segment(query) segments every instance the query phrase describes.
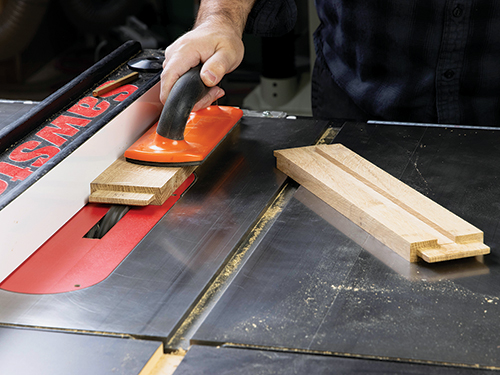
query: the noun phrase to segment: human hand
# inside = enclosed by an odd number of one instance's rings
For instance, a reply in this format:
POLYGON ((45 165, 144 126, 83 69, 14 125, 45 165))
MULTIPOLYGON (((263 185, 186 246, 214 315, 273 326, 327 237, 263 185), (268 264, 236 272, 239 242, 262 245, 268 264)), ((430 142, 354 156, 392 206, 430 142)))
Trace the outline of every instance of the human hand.
POLYGON ((212 89, 194 106, 193 111, 207 107, 216 100, 225 95, 224 90, 217 85, 226 74, 234 70, 243 61, 244 47, 241 38, 241 33, 230 26, 215 22, 205 22, 184 35, 178 39, 166 49, 161 78, 161 87, 160 100, 164 103, 177 79, 190 69, 202 63, 203 64, 200 75, 204 84, 212 89))

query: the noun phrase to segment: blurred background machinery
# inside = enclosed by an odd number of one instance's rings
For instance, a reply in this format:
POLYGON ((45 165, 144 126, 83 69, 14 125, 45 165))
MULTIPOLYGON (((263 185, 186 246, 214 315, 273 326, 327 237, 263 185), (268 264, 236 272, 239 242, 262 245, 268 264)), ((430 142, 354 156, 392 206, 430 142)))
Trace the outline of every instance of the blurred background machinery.
MULTIPOLYGON (((124 42, 131 39, 139 41, 145 49, 149 48, 158 49, 164 48, 192 27, 198 4, 198 0, 188 1, 162 0, 0 0, 0 100, 42 100, 124 42)), ((260 38, 250 35, 244 35, 246 50, 244 61, 237 70, 224 79, 222 85, 227 94, 221 104, 241 106, 256 110, 283 110, 293 114, 310 115, 310 89, 309 80, 312 54, 310 39, 316 21, 310 17, 315 17, 313 0, 298 0, 299 20, 294 31, 283 38, 260 38)))

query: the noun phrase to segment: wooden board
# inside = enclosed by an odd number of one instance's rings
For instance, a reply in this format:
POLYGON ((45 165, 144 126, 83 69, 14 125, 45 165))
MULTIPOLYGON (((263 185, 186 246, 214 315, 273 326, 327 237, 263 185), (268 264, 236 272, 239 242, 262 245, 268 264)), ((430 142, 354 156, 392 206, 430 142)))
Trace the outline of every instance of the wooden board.
POLYGON ((428 262, 435 262, 487 254, 491 251, 483 242, 483 232, 361 157, 340 144, 333 144, 275 151, 277 159, 277 167, 373 236, 409 261, 414 262, 421 258, 428 262))
POLYGON ((157 205, 162 205, 172 194, 188 177, 196 168, 196 166, 189 166, 178 168, 171 168, 147 166, 130 163, 122 156, 110 166, 90 184, 91 190, 89 201, 95 203, 101 203, 145 206, 150 204, 157 205))

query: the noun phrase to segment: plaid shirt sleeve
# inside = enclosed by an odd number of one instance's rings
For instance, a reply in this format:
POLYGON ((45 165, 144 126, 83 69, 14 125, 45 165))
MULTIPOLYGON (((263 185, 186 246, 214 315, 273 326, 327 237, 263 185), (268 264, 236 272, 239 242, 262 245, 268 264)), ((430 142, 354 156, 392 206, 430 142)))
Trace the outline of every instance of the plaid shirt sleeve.
POLYGON ((297 17, 297 8, 294 0, 257 0, 248 18, 245 31, 252 34, 263 37, 283 36, 294 28, 297 17))

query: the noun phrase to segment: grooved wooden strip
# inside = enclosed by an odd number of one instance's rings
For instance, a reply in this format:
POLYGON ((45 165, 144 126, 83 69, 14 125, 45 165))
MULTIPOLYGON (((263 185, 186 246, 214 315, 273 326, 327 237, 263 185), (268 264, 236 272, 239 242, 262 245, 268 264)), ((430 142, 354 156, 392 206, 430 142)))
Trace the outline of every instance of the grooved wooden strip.
POLYGON ((440 237, 442 244, 449 240, 413 217, 382 195, 372 190, 345 171, 314 152, 314 149, 306 148, 278 151, 278 168, 291 177, 366 231, 370 233, 376 233, 383 243, 410 261, 417 261, 417 249, 437 247, 437 238, 440 237), (390 209, 391 214, 387 214, 390 209))
POLYGON ((116 204, 125 204, 122 202, 127 202, 127 205, 145 206, 150 204, 155 200, 155 195, 151 193, 138 193, 122 191, 101 190, 97 190, 92 193, 90 201, 93 203, 116 204))
POLYGON ((328 145, 275 151, 278 168, 294 179, 345 216, 399 254, 411 262, 417 261, 419 256, 430 262, 452 259, 488 253, 490 249, 482 243, 482 232, 448 211, 352 152, 341 145, 328 145), (454 242, 457 238, 471 246, 459 246, 454 242), (445 222, 450 219, 460 228, 453 228, 445 222), (423 211, 419 206, 421 198, 425 198, 423 211), (433 216, 432 207, 436 207, 436 217, 433 216), (423 212, 432 217, 424 216, 423 212), (354 172, 349 166, 354 166, 354 172))
POLYGON ((409 212, 455 242, 460 243, 483 241, 483 232, 478 229, 464 220, 407 185, 355 153, 340 144, 334 144, 332 145, 316 146, 315 151, 332 162, 344 168, 349 170, 351 174, 372 188, 390 199, 400 206, 405 208, 409 212))
POLYGON ((91 183, 91 193, 88 201, 95 203, 101 203, 135 205, 141 206, 150 204, 157 205, 161 205, 186 179, 196 168, 196 166, 189 166, 178 168, 170 168, 139 165, 127 162, 124 157, 120 157, 91 183))
POLYGON ((490 252, 489 247, 480 242, 468 243, 464 244, 460 243, 445 244, 440 246, 439 248, 431 249, 423 249, 417 251, 418 256, 429 263, 439 262, 454 259, 465 257, 470 257, 487 254, 490 252))

